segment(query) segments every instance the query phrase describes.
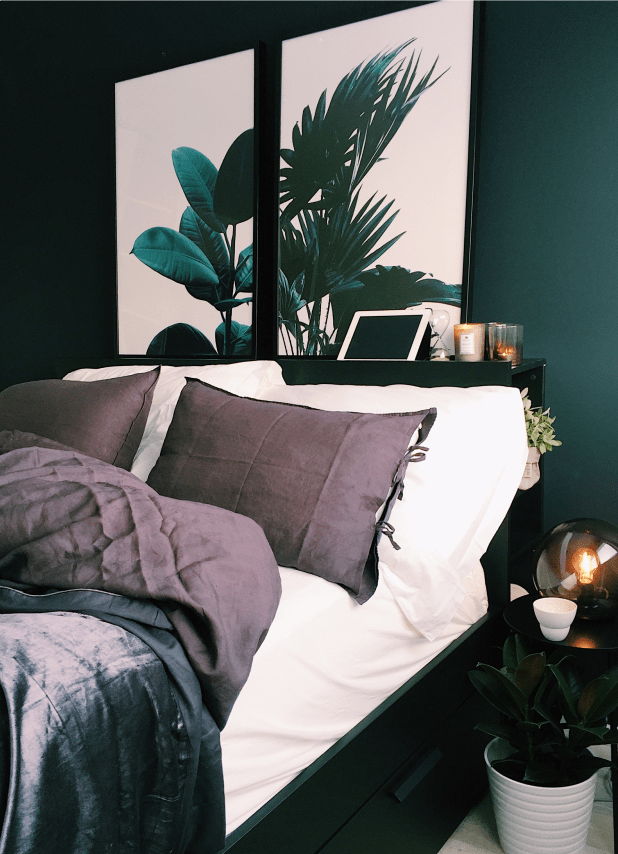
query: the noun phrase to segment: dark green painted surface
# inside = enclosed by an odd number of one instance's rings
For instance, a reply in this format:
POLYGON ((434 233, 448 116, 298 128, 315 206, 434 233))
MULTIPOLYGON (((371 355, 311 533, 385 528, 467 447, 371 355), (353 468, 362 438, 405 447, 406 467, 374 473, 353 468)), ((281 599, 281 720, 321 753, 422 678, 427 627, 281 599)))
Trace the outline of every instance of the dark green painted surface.
POLYGON ((485 19, 479 144, 476 255, 472 318, 524 323, 524 355, 546 358, 546 403, 556 417, 555 429, 564 446, 553 450, 545 459, 545 527, 573 517, 592 516, 618 523, 618 465, 615 451, 618 411, 618 2, 492 2, 482 3, 485 19))
MULTIPOLYGON (((525 329, 525 355, 547 359, 546 401, 557 417, 556 428, 564 444, 546 459, 546 527, 571 517, 592 515, 618 524, 618 466, 613 449, 618 413, 618 54, 618 2, 483 1, 484 27, 472 319, 523 322, 525 329)), ((411 3, 323 2, 104 2, 0 3, 0 72, 2 131, 0 288, 2 296, 2 333, 0 337, 0 386, 53 374, 54 358, 109 359, 115 352, 114 82, 256 45, 260 38, 271 51, 265 74, 275 80, 271 48, 284 38, 407 7, 411 3)))

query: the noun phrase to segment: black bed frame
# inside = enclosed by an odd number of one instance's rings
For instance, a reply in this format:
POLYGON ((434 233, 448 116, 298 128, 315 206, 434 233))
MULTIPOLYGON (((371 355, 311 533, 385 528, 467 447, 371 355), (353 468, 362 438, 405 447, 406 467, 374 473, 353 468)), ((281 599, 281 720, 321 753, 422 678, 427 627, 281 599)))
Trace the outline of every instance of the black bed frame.
MULTIPOLYGON (((225 854, 415 854, 436 854, 474 804, 480 800, 487 787, 483 751, 487 738, 473 728, 477 722, 491 717, 487 705, 473 689, 466 672, 496 654, 508 632, 501 611, 509 596, 509 565, 514 565, 512 510, 501 526, 483 560, 490 604, 488 613, 334 745, 228 837, 225 854)), ((289 357, 279 359, 287 384, 327 383, 381 385, 401 383, 423 386, 468 386, 491 385, 528 387, 535 406, 543 403, 544 361, 526 360, 513 370, 509 363, 354 362, 289 357)), ((538 497, 524 508, 524 516, 539 516, 538 497)), ((58 365, 58 377, 77 366, 58 365)), ((542 532, 542 488, 534 494, 541 495, 540 516, 537 524, 542 532)))

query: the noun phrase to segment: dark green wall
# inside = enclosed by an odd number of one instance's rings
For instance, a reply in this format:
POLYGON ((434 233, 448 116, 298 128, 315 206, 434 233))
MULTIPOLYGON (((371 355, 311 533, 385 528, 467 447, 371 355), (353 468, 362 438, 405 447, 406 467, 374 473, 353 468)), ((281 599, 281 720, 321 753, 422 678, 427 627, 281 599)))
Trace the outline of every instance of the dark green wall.
MULTIPOLYGON (((564 445, 547 457, 546 524, 583 515, 599 516, 618 525, 618 469, 612 447, 618 421, 618 293, 618 2, 483 1, 482 83, 477 189, 473 319, 522 321, 525 328, 525 355, 547 358, 547 399, 564 445)), ((410 6, 405 2, 120 2, 4 2, 0 6, 0 80, 2 105, 1 254, 2 332, 0 336, 0 386, 50 374, 55 357, 112 359, 115 346, 114 82, 254 46, 259 38, 272 50, 285 38, 410 6)))
POLYGON ((524 355, 547 358, 546 402, 556 417, 555 428, 564 445, 552 451, 546 458, 546 527, 578 516, 595 516, 618 525, 618 465, 614 446, 618 433, 618 5, 612 2, 486 2, 478 173, 478 194, 473 316, 480 321, 502 320, 524 323, 524 355))

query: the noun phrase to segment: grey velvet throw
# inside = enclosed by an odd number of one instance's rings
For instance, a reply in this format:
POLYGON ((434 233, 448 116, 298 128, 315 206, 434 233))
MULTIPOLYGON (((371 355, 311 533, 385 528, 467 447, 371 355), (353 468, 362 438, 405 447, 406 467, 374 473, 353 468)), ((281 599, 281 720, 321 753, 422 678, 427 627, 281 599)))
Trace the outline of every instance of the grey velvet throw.
POLYGON ((212 723, 208 741, 203 734, 200 755, 196 756, 185 719, 171 689, 166 667, 150 647, 130 631, 86 614, 53 612, 0 614, 0 854, 182 854, 188 850, 211 854, 222 849, 225 830, 218 732, 212 723), (199 814, 208 824, 208 834, 199 833, 200 847, 187 849, 193 823, 190 818, 198 762, 211 765, 209 778, 201 783, 210 785, 211 797, 199 805, 199 814))

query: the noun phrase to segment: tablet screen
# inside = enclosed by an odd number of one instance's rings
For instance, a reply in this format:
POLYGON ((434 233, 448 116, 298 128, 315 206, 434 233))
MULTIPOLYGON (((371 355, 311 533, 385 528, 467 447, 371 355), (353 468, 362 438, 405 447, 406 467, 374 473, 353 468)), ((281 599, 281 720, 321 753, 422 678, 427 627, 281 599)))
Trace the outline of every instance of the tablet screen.
POLYGON ((370 359, 405 360, 416 357, 416 353, 421 342, 423 329, 415 345, 421 322, 425 328, 427 323, 426 314, 402 312, 395 314, 368 314, 359 316, 355 328, 350 330, 351 334, 345 350, 339 357, 345 359, 370 359))

